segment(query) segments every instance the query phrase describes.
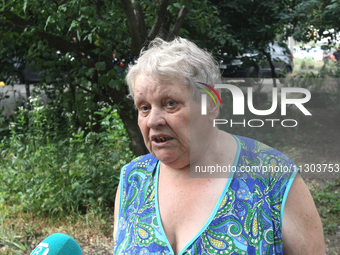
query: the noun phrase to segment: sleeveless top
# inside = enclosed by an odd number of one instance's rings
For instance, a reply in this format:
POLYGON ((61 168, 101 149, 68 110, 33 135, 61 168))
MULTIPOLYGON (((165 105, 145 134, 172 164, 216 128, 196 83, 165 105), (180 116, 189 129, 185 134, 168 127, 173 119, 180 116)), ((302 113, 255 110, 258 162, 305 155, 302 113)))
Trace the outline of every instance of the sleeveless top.
MULTIPOLYGON (((282 218, 285 201, 294 178, 298 170, 290 159, 280 152, 257 141, 244 137, 234 136, 238 143, 238 149, 234 164, 235 173, 231 171, 227 184, 207 222, 191 241, 178 253, 184 255, 197 254, 283 254, 282 243, 282 218)), ((114 254, 121 254, 134 255, 139 254, 162 255, 174 254, 173 250, 166 237, 161 221, 158 203, 158 185, 159 163, 158 159, 149 154, 137 158, 122 168, 120 180, 120 200, 117 232, 114 249, 114 254)))

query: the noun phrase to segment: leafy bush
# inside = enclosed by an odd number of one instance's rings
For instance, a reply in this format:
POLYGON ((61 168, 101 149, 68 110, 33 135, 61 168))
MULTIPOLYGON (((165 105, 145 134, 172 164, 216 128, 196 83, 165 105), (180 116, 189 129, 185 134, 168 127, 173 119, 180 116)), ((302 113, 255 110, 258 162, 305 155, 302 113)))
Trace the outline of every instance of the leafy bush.
POLYGON ((72 120, 72 113, 65 113, 58 102, 54 105, 48 106, 41 104, 39 97, 30 100, 33 110, 29 111, 20 107, 14 122, 9 125, 10 135, 3 138, 0 144, 1 159, 0 170, 0 185, 5 203, 12 205, 20 205, 24 211, 31 211, 41 214, 61 214, 76 211, 86 212, 89 207, 97 212, 109 211, 113 209, 116 189, 119 181, 119 169, 132 158, 132 153, 129 148, 129 141, 122 123, 116 111, 109 107, 102 104, 102 109, 96 115, 101 115, 100 132, 96 133, 89 131, 91 127, 75 130, 72 120))

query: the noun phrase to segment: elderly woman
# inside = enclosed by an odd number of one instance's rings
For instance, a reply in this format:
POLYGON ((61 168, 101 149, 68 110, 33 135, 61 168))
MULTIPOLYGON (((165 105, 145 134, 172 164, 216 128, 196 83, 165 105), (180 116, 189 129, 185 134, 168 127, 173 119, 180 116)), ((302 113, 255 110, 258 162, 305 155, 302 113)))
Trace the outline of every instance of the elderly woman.
POLYGON ((218 93, 214 94, 213 86, 220 83, 220 74, 218 66, 211 55, 185 39, 178 38, 171 42, 167 42, 157 39, 150 44, 148 50, 142 52, 137 64, 130 67, 126 79, 139 114, 138 123, 150 154, 138 157, 129 164, 123 167, 116 196, 114 233, 115 243, 114 254, 287 254, 324 254, 324 240, 321 222, 312 198, 302 178, 294 178, 297 172, 293 170, 284 172, 262 171, 269 166, 294 166, 290 159, 281 153, 261 143, 248 138, 231 135, 214 127, 213 120, 219 115, 218 93), (229 166, 237 171, 226 171, 224 178, 190 178, 190 172, 196 171, 192 166, 208 166, 210 165, 229 166), (209 90, 215 101, 208 97, 205 116, 201 114, 200 94, 209 90), (242 168, 255 164, 262 169, 261 173, 245 173, 242 168))

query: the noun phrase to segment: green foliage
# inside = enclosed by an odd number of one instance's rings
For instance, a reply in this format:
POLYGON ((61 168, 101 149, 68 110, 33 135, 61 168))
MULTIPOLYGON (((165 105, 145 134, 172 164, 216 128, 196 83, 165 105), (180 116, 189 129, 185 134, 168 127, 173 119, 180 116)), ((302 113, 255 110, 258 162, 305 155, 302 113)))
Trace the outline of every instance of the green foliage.
POLYGON ((323 222, 324 230, 325 234, 333 234, 338 231, 339 231, 340 221, 338 216, 340 212, 340 180, 338 179, 328 181, 323 189, 318 189, 313 192, 312 193, 315 203, 318 209, 323 222))
POLYGON ((303 1, 296 1, 296 6, 294 11, 295 15, 293 36, 297 41, 304 42, 316 41, 325 38, 327 39, 329 44, 336 44, 338 31, 340 30, 339 15, 340 6, 339 1, 335 0, 305 0, 303 1))
POLYGON ((331 106, 333 109, 340 110, 339 104, 338 103, 340 99, 340 66, 336 63, 329 61, 326 65, 321 61, 317 61, 310 59, 296 59, 294 71, 285 82, 286 82, 285 86, 291 86, 303 88, 306 88, 313 93, 312 95, 312 99, 319 101, 319 106, 331 106))
POLYGON ((247 53, 251 49, 255 49, 262 53, 264 51, 269 52, 269 43, 275 41, 279 36, 283 37, 281 39, 287 38, 292 32, 292 26, 288 25, 294 20, 295 16, 294 7, 295 9, 295 2, 291 1, 256 1, 250 0, 240 1, 235 0, 231 1, 212 1, 218 3, 220 22, 228 27, 224 30, 234 39, 234 43, 230 44, 229 39, 222 49, 223 51, 236 55, 239 53, 247 53))
POLYGON ((21 107, 17 113, 15 121, 10 124, 10 136, 3 138, 1 142, 1 158, 0 173, 1 179, 0 183, 2 198, 7 205, 18 205, 25 211, 32 211, 38 214, 51 214, 62 215, 71 211, 78 211, 85 212, 90 208, 96 212, 113 211, 116 190, 119 180, 119 169, 133 157, 129 147, 129 141, 124 127, 116 111, 109 106, 101 104, 102 110, 97 113, 103 116, 98 133, 91 132, 91 126, 85 129, 76 129, 72 123, 73 114, 69 113, 58 115, 58 106, 48 106, 42 104, 39 98, 34 98, 30 100, 33 110, 29 111, 21 107))
POLYGON ((170 1, 164 6, 158 2, 146 0, 136 1, 132 4, 130 0, 114 1, 105 0, 95 1, 79 1, 75 0, 65 1, 23 1, 5 0, 0 8, 0 59, 6 59, 6 66, 0 70, 0 76, 7 77, 15 71, 22 72, 23 66, 16 70, 13 65, 18 59, 33 68, 39 68, 41 81, 37 86, 49 93, 59 95, 58 101, 66 101, 68 112, 75 112, 74 121, 76 126, 84 128, 91 125, 91 132, 99 132, 94 124, 100 122, 100 115, 90 117, 87 113, 98 111, 97 102, 104 101, 117 109, 129 136, 134 138, 133 151, 140 154, 147 151, 137 126, 137 121, 131 123, 130 119, 138 120, 136 114, 131 105, 131 101, 127 99, 128 91, 124 81, 125 72, 128 65, 134 62, 141 49, 157 36, 169 40, 178 35, 188 38, 196 42, 202 47, 208 48, 215 53, 225 44, 234 45, 238 44, 228 32, 228 24, 221 24, 220 14, 216 5, 211 1, 186 1, 170 1), (118 59, 113 63, 113 51, 118 59))

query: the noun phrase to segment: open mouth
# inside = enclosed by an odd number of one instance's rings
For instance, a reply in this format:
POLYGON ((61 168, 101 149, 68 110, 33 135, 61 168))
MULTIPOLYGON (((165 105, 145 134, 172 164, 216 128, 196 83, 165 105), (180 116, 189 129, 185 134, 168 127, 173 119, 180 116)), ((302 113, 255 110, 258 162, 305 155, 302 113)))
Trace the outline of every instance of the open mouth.
POLYGON ((163 136, 158 136, 153 139, 153 140, 158 143, 162 143, 168 141, 172 139, 171 137, 163 136))

